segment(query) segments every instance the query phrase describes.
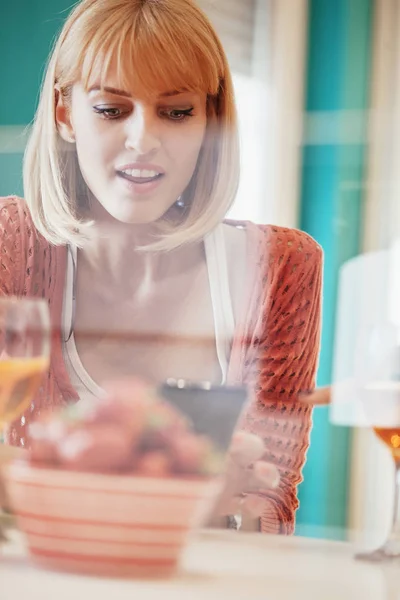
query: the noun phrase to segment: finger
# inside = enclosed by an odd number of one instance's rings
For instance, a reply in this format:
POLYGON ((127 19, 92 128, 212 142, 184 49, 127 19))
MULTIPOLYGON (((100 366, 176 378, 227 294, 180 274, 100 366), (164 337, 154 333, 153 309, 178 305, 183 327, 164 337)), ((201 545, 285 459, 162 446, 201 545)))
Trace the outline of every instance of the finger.
POLYGON ((242 478, 241 483, 242 488, 235 490, 237 494, 241 493, 256 492, 265 489, 274 489, 279 486, 280 476, 278 469, 272 464, 262 461, 255 462, 254 468, 248 470, 246 474, 246 478, 242 478))
POLYGON ((244 498, 241 496, 236 496, 232 498, 231 498, 229 502, 226 502, 223 508, 219 507, 220 510, 220 514, 236 515, 240 514, 242 509, 242 505, 244 502, 244 498))
POLYGON ((279 472, 275 466, 265 462, 257 460, 265 453, 264 444, 260 438, 251 434, 241 432, 236 434, 230 451, 225 486, 217 502, 216 508, 216 512, 222 514, 231 514, 232 506, 242 494, 253 490, 257 491, 263 488, 271 488, 279 484, 279 472))
POLYGON ((263 513, 265 509, 265 503, 266 505, 265 499, 261 496, 254 494, 248 494, 243 500, 241 504, 241 512, 250 516, 251 517, 260 517, 263 513))
POLYGON ((237 432, 233 437, 229 453, 232 460, 240 467, 246 467, 258 460, 262 457, 265 451, 265 447, 262 439, 255 435, 245 432, 237 432))
POLYGON ((261 516, 265 508, 265 498, 256 494, 247 494, 247 495, 236 497, 232 499, 230 503, 226 507, 227 509, 226 514, 234 515, 245 514, 253 518, 256 517, 256 518, 261 516))
POLYGON ((276 466, 270 463, 263 461, 256 462, 252 471, 251 485, 260 488, 266 487, 274 489, 278 487, 280 480, 280 476, 279 471, 276 466))
POLYGON ((313 390, 311 393, 301 393, 298 397, 300 401, 306 404, 318 406, 326 405, 330 404, 331 400, 331 387, 324 387, 313 390))
POLYGON ((258 492, 264 489, 274 489, 279 486, 280 476, 278 469, 272 464, 262 461, 257 461, 253 468, 239 471, 236 477, 232 477, 227 484, 221 497, 221 505, 230 506, 232 502, 235 503, 237 499, 250 492, 258 492))
POLYGON ((244 475, 241 476, 237 473, 231 473, 230 477, 225 481, 225 485, 215 505, 215 512, 218 514, 232 514, 233 507, 240 497, 241 494, 244 490, 243 481, 244 475))

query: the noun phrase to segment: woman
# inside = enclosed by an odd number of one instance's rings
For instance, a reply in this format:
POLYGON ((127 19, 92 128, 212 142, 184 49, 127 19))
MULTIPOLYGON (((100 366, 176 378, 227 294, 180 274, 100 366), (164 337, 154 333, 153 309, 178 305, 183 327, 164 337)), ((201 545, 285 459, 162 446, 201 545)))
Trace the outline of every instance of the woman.
MULTIPOLYGON (((267 532, 292 533, 297 502, 296 492, 309 439, 311 408, 296 401, 298 392, 313 388, 319 345, 321 271, 322 253, 315 241, 301 231, 242 223, 222 222, 235 197, 239 170, 236 117, 231 77, 223 49, 207 18, 191 0, 82 0, 67 19, 50 59, 24 163, 24 201, 11 197, 1 202, 2 258, 1 293, 45 297, 49 302, 54 332, 50 372, 30 410, 10 429, 9 440, 13 445, 28 445, 27 424, 46 406, 54 406, 101 393, 101 381, 135 374, 154 381, 176 378, 248 385, 254 396, 241 425, 243 429, 265 440, 264 460, 280 469, 280 484, 246 495, 242 508, 244 522, 267 532)), ((243 489, 245 468, 235 470, 243 489)), ((256 465, 265 468, 271 480, 271 468, 264 461, 256 465)))

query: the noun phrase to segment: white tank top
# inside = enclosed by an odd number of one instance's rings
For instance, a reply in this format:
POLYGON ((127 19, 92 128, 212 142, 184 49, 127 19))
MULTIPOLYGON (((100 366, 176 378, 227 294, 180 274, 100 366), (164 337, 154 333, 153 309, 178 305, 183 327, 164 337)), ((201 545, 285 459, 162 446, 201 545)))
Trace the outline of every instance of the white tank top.
MULTIPOLYGON (((221 370, 221 384, 225 384, 227 375, 232 342, 234 334, 235 323, 229 284, 229 278, 223 226, 222 223, 204 239, 205 252, 213 313, 217 356, 221 370)), ((74 292, 74 281, 77 257, 77 249, 69 246, 65 289, 63 305, 63 329, 65 337, 63 344, 63 355, 66 368, 72 385, 81 399, 89 397, 99 397, 103 396, 103 390, 90 376, 84 368, 77 351, 73 332, 74 292)))

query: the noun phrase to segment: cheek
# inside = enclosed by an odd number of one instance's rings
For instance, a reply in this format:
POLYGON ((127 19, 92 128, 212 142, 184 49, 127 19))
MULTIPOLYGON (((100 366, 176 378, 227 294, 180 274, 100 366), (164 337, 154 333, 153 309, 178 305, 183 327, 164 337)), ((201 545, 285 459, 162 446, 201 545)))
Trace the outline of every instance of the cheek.
MULTIPOLYGON (((110 131, 103 129, 100 124, 89 118, 79 123, 76 132, 76 145, 78 157, 82 171, 90 172, 100 167, 103 172, 104 167, 109 163, 115 151, 115 136, 110 135, 110 131)), ((101 171, 99 175, 101 178, 101 171)))
POLYGON ((191 175, 195 168, 202 145, 204 137, 205 127, 192 127, 189 131, 183 132, 172 141, 170 147, 170 152, 176 164, 180 167, 182 174, 191 175))
POLYGON ((88 158, 98 156, 105 152, 113 146, 113 140, 117 131, 115 127, 110 127, 108 122, 99 118, 90 107, 81 103, 76 106, 73 105, 72 118, 78 152, 79 153, 88 157, 88 158))

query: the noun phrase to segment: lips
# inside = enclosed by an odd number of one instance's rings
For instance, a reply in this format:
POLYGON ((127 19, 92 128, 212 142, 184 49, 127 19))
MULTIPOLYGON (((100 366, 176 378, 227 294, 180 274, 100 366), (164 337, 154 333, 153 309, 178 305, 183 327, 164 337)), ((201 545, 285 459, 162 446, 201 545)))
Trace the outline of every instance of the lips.
POLYGON ((130 174, 126 172, 117 171, 117 175, 125 179, 134 183, 141 184, 150 183, 156 181, 165 175, 162 173, 157 173, 153 175, 147 176, 141 173, 137 175, 130 174))
POLYGON ((145 184, 155 182, 162 178, 165 174, 164 170, 160 167, 158 165, 141 163, 133 163, 119 167, 116 172, 119 177, 136 184, 145 184))

